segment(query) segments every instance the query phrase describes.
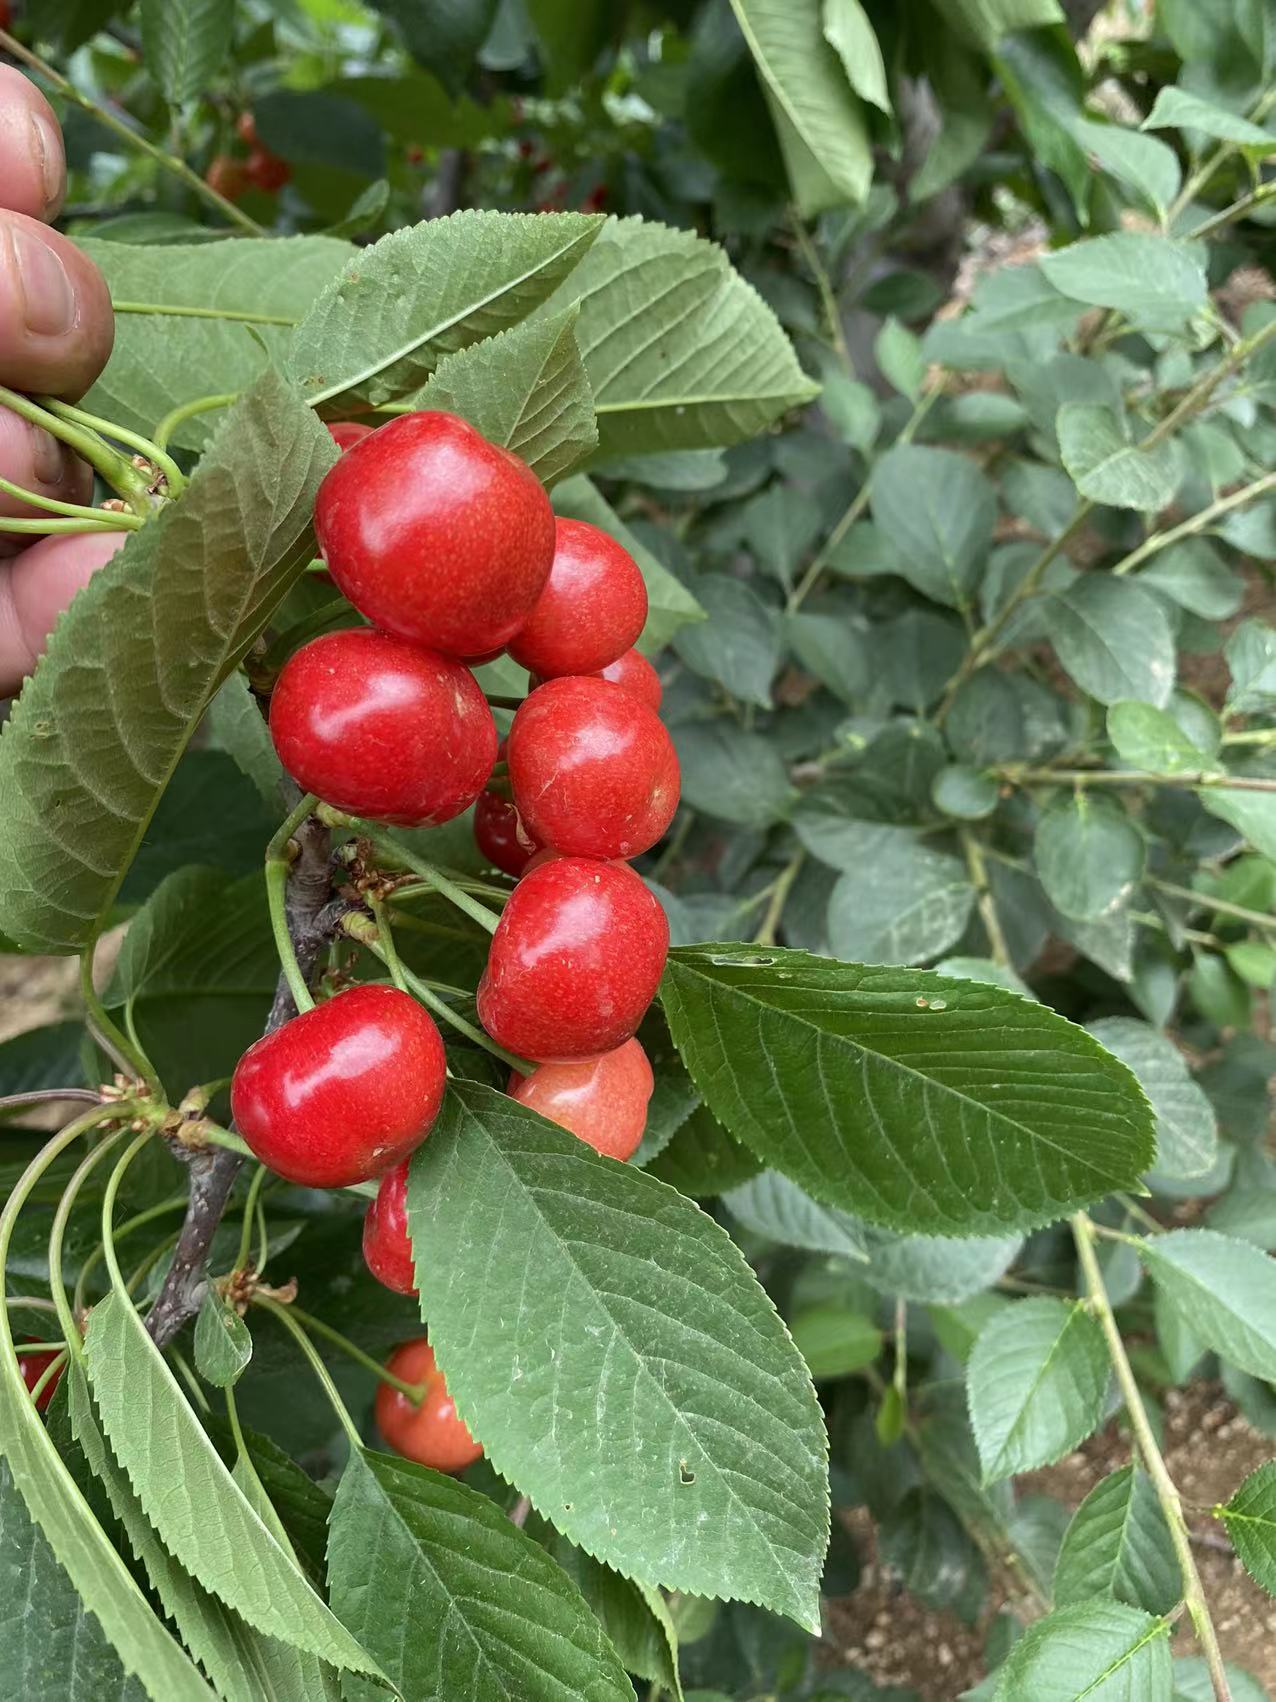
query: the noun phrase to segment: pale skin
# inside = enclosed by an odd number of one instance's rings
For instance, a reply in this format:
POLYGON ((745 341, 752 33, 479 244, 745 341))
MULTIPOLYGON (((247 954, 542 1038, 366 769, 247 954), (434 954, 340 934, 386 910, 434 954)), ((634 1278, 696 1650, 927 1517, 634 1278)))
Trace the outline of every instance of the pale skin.
MULTIPOLYGON (((101 274, 70 242, 49 227, 61 208, 66 186, 66 166, 60 128, 51 107, 33 83, 14 68, 0 65, 0 386, 73 400, 84 394, 107 363, 114 333, 110 296, 101 274)), ((54 536, 28 543, 16 534, 0 536, 0 696, 16 692, 44 647, 50 629, 73 595, 125 540, 126 533, 54 536)), ((91 470, 57 440, 10 412, 0 408, 0 476, 33 492, 80 505, 92 500, 91 470)), ((0 491, 0 517, 34 518, 39 511, 0 491)))

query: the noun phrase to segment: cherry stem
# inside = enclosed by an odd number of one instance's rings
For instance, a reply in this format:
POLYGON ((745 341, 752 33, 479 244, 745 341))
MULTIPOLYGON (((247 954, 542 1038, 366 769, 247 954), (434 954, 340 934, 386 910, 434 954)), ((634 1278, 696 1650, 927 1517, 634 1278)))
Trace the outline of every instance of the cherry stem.
POLYGON ((398 1377, 346 1336, 322 1320, 291 1302, 287 1308, 291 1316, 309 1331, 327 1340, 379 1379, 408 1397, 414 1404, 419 1405, 426 1393, 426 1383, 412 1384, 398 1377))
POLYGON ((404 993, 410 993, 384 902, 378 898, 369 896, 369 904, 381 949, 378 954, 388 969, 394 986, 404 993))
POLYGON ((369 839, 378 853, 387 854, 394 864, 408 869, 490 933, 494 933, 500 920, 499 916, 473 898, 433 864, 418 857, 395 837, 371 823, 320 804, 315 813, 329 826, 350 829, 369 839))
POLYGON ((118 532, 136 530, 142 523, 136 514, 129 521, 120 513, 93 511, 100 514, 100 519, 74 518, 42 518, 20 519, 0 518, 0 533, 22 536, 69 535, 118 532))
MULTIPOLYGON (((114 1230, 114 1238, 117 1243, 138 1229, 155 1220, 185 1206, 187 1197, 185 1193, 178 1193, 128 1219, 114 1230)), ((73 1311, 78 1315, 82 1312, 89 1278, 104 1255, 104 1245, 100 1242, 84 1260, 76 1280, 73 1302, 73 1311)))
POLYGON ((84 427, 100 436, 126 444, 163 473, 171 495, 176 496, 186 487, 186 477, 179 465, 159 446, 147 437, 53 397, 39 396, 36 401, 61 420, 84 427))
POLYGON ((85 1088, 66 1087, 25 1091, 0 1097, 0 1113, 33 1105, 40 1105, 62 1100, 97 1105, 104 1103, 97 1091, 85 1088))
MULTIPOLYGON (((430 1011, 474 1043, 522 1075, 530 1074, 536 1065, 504 1049, 481 1029, 452 1008, 427 982, 400 964, 404 990, 409 992, 430 1011)), ((344 919, 343 930, 356 939, 389 968, 388 955, 382 942, 373 935, 373 925, 356 912, 344 919)))
POLYGON ((291 858, 287 849, 294 833, 311 814, 315 813, 318 800, 314 794, 306 794, 288 815, 268 844, 265 861, 265 872, 271 925, 282 972, 299 1013, 313 1009, 315 1002, 301 970, 286 914, 286 895, 291 858))
MULTIPOLYGON (((147 519, 153 507, 146 481, 130 461, 114 448, 95 430, 63 417, 29 397, 0 386, 0 404, 69 446, 94 468, 141 519, 147 519)), ((6 528, 29 528, 32 522, 5 522, 6 528)), ((68 529, 64 523, 48 522, 48 526, 58 525, 60 530, 68 529)))
MULTIPOLYGON (((174 431, 187 420, 201 414, 232 405, 239 397, 239 391, 201 397, 176 407, 161 419, 154 432, 153 441, 157 448, 165 450, 174 431)), ((116 311, 126 310, 131 304, 112 303, 116 311)))
MULTIPOLYGON (((259 1198, 267 1173, 266 1168, 260 1164, 252 1176, 244 1205, 239 1247, 234 1269, 238 1271, 246 1270, 256 1213, 259 1207, 259 1198)), ((259 1257, 256 1268, 259 1275, 264 1261, 259 1257)))
POLYGON ((292 1314, 292 1308, 264 1295, 256 1294, 252 1302, 273 1315, 293 1336, 322 1386, 337 1417, 348 1438, 352 1448, 362 1450, 362 1439, 351 1415, 337 1388, 331 1375, 306 1331, 292 1314))
POLYGON ((86 1013, 86 1024, 95 1043, 125 1075, 137 1075, 153 1089, 159 1086, 157 1073, 140 1047, 124 1033, 108 1014, 96 989, 93 976, 95 951, 100 930, 96 928, 80 955, 80 990, 86 1013))
POLYGON ((64 1351, 65 1343, 61 1339, 54 1341, 18 1342, 15 1347, 15 1353, 20 1357, 42 1353, 64 1351))
POLYGON ((38 1406, 39 1402, 45 1391, 61 1373, 67 1362, 69 1354, 66 1346, 60 1345, 59 1350, 52 1362, 45 1369, 30 1392, 32 1401, 38 1406))
MULTIPOLYGON (((111 1155, 128 1134, 128 1130, 121 1130, 106 1138, 86 1155, 71 1177, 59 1201, 51 1227, 48 1246, 48 1277, 50 1290, 67 1346, 78 1358, 82 1350, 82 1342, 74 1311, 67 1295, 62 1273, 62 1252, 66 1229, 80 1189, 98 1163, 111 1155)), ((113 1250, 103 1248, 107 1258, 113 1259, 113 1250)), ((143 1141, 149 1138, 149 1133, 138 1138, 143 1141)), ((104 1242, 110 1230, 104 1228, 104 1242)))
POLYGON ((48 513, 86 521, 101 528, 118 530, 137 529, 144 523, 137 514, 112 511, 79 504, 67 503, 31 490, 0 476, 0 490, 29 505, 44 510, 48 513))

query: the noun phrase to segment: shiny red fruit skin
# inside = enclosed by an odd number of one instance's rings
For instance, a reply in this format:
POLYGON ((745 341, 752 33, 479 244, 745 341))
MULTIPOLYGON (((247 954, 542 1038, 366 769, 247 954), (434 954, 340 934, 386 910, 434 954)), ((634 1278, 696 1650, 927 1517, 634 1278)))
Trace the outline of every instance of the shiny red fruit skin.
POLYGON ((525 826, 536 839, 567 855, 632 859, 648 849, 665 833, 678 806, 681 774, 672 740, 656 713, 631 693, 602 679, 572 676, 547 681, 532 692, 516 712, 508 737, 508 763, 515 804, 525 826))
POLYGON ((642 1140, 655 1079, 645 1052, 637 1038, 629 1040, 612 1052, 571 1063, 544 1063, 525 1077, 514 1071, 507 1086, 511 1097, 576 1135, 603 1155, 625 1162, 634 1154, 642 1140))
POLYGON ((341 1188, 372 1179, 407 1157, 428 1134, 443 1101, 446 1065, 444 1047, 433 1020, 409 995, 388 986, 359 985, 341 992, 257 1041, 241 1058, 232 1079, 231 1105, 235 1123, 256 1156, 273 1171, 299 1186, 341 1188))
POLYGON ((510 657, 541 679, 594 672, 617 660, 639 638, 647 617, 648 601, 645 583, 637 564, 627 550, 599 528, 582 521, 559 518, 556 523, 555 551, 549 580, 536 605, 508 647, 510 657))
POLYGON ((656 992, 668 953, 669 931, 663 908, 637 875, 623 864, 560 856, 525 875, 509 899, 491 941, 488 962, 477 992, 478 1016, 489 1035, 517 1055, 538 1062, 572 1061, 615 1050, 632 1036, 656 992))
POLYGON ((597 676, 617 686, 643 701, 654 711, 659 711, 662 702, 663 690, 659 675, 653 665, 637 650, 630 649, 609 665, 597 671, 597 676))
POLYGON ((324 477, 316 499, 315 522, 321 552, 334 581, 356 608, 383 630, 454 656, 475 658, 505 647, 530 613, 549 577, 554 547, 554 518, 544 488, 525 464, 454 415, 436 410, 406 414, 383 425, 349 451, 324 477))
POLYGON ((413 1258, 406 1211, 406 1190, 409 1160, 405 1160, 382 1175, 376 1199, 370 1204, 365 1215, 361 1247, 370 1273, 383 1285, 398 1294, 415 1295, 417 1291, 413 1258))
MULTIPOLYGON (((22 1376, 28 1390, 33 1392, 45 1372, 58 1356, 54 1351, 36 1354, 20 1354, 19 1359, 22 1376)), ((36 1401, 37 1410, 42 1412, 46 1410, 61 1379, 62 1370, 47 1382, 36 1401)), ((28 1342, 41 1338, 25 1337, 21 1339, 28 1342)))
POLYGON ((541 847, 528 835, 512 802, 496 793, 482 792, 476 802, 473 821, 474 835, 477 847, 491 864, 516 879, 524 872, 529 860, 541 847))
POLYGON ((489 705, 469 670, 456 660, 367 628, 351 628, 321 636, 294 653, 283 668, 271 697, 270 730, 280 761, 300 786, 337 808, 382 821, 404 825, 439 825, 462 813, 481 792, 496 759, 497 734, 489 705))
POLYGON ((420 1337, 393 1350, 386 1367, 403 1381, 427 1386, 421 1405, 415 1407, 407 1396, 387 1383, 379 1383, 375 1401, 376 1422, 387 1445, 408 1459, 443 1472, 460 1473, 480 1457, 483 1451, 457 1413, 428 1341, 420 1337))
POLYGON ((327 423, 327 430, 339 449, 344 452, 372 433, 375 428, 364 423, 353 421, 335 421, 327 423))

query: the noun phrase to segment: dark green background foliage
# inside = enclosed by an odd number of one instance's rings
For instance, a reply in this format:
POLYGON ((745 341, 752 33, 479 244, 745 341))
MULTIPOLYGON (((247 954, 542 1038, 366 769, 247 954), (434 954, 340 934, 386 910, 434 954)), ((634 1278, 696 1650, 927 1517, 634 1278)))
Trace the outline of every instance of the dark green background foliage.
MULTIPOLYGON (((31 0, 12 27, 88 100, 57 92, 72 174, 64 224, 104 273, 119 311, 115 354, 84 406, 137 433, 164 427, 189 484, 76 600, 0 738, 0 925, 8 953, 75 953, 128 924, 103 1000, 174 1102, 203 1083, 213 1097, 267 1016, 277 972, 260 861, 285 805, 258 698, 302 638, 356 618, 311 574, 313 492, 334 455, 322 421, 419 406, 455 409, 537 469, 560 512, 602 524, 640 561, 684 797, 669 837, 638 864, 667 908, 676 950, 642 1035, 657 1077, 644 1146, 623 1169, 504 1097, 492 1058, 458 1041, 448 1102, 409 1183, 421 1307, 375 1284, 358 1250, 363 1199, 239 1181, 211 1252, 214 1279, 252 1259, 273 1289, 243 1317, 213 1284, 190 1331, 162 1354, 144 1331, 180 1224, 188 1174, 154 1141, 106 1140, 21 1176, 43 1137, 8 1114, 1 1237, 12 1335, 58 1339, 70 1289, 92 1312, 44 1423, 5 1353, 0 1371, 0 1697, 497 1699, 908 1697, 820 1654, 821 1601, 852 1589, 860 1562, 841 1515, 867 1507, 882 1567, 926 1606, 991 1626, 978 1698, 1155 1702, 1222 1694, 1177 1627, 1209 1621, 1156 1441, 1166 1391, 1217 1374, 1256 1428, 1274 1434, 1276 1169, 1267 1151, 1276 947, 1276 309, 1271 300, 1276 2, 1207 0, 315 0, 31 0), (377 1451, 369 1371, 331 1333, 381 1360, 422 1318, 485 1458, 458 1482, 377 1451), (1074 1511, 1014 1483, 1086 1441, 1124 1405, 1132 1452, 1074 1511), (222 205, 196 186, 216 158, 245 163, 244 112, 289 179, 222 205), (273 1295, 295 1278, 300 1331, 361 1440, 348 1439, 273 1295)), ((486 952, 482 930, 434 894, 404 900, 398 946, 417 975, 472 989, 486 952)), ((0 1091, 97 1083, 109 1066, 70 1019, 0 1044, 0 1091)), ((1261 1466, 1216 1515, 1256 1584, 1276 1592, 1276 1467, 1261 1466)), ((411 843, 502 901, 462 821, 411 843)), ((482 674, 491 693, 521 695, 527 679, 506 661, 482 674)), ((333 966, 370 978, 381 966, 347 943, 333 966)))

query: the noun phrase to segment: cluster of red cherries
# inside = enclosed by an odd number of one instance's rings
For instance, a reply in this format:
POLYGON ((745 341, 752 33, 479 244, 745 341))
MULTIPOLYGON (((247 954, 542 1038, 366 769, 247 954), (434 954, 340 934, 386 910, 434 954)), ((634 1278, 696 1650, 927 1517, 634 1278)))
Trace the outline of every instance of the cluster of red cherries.
MULTIPOLYGON (((641 1141, 654 1078, 635 1032, 657 990, 670 940, 663 908, 629 864, 664 835, 679 803, 678 757, 658 713, 662 688, 652 666, 632 648, 647 618, 646 586, 630 553, 593 524, 555 517, 543 486, 521 460, 448 412, 405 414, 376 430, 351 422, 329 428, 344 453, 323 480, 315 504, 315 528, 327 572, 369 625, 334 631, 307 643, 286 662, 271 694, 270 731, 282 764, 298 785, 336 810, 377 823, 436 827, 475 805, 475 839, 489 862, 517 880, 496 926, 476 999, 479 1019, 493 1042, 533 1066, 509 1077, 509 1094, 616 1160, 629 1159, 641 1141), (473 668, 505 652, 530 673, 532 686, 502 742, 473 668)), ((257 1042, 241 1059, 231 1084, 234 1119, 255 1155, 298 1185, 332 1188, 380 1178, 362 1243, 369 1270, 392 1291, 416 1293, 405 1203, 407 1160, 435 1122, 445 1090, 446 1054, 435 1021, 412 996, 389 985, 361 984, 341 991, 257 1042)), ((410 1458, 457 1471, 481 1453, 452 1406, 427 1340, 403 1345, 388 1362, 393 1375, 428 1392, 419 1403, 383 1383, 376 1411, 385 1439, 410 1458)))

